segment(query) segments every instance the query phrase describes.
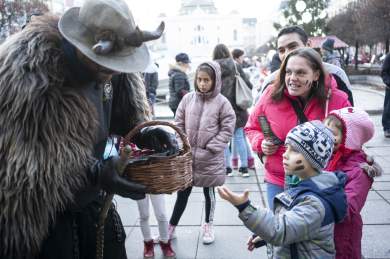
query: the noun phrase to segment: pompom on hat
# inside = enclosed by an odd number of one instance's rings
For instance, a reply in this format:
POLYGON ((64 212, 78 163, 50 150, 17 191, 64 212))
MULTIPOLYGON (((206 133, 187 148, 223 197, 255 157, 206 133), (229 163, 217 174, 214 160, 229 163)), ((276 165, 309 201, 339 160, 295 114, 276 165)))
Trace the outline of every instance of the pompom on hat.
POLYGON ((287 135, 285 143, 291 145, 294 150, 302 154, 309 162, 313 167, 319 171, 326 167, 327 164, 332 155, 333 151, 334 143, 334 137, 332 132, 320 121, 315 120, 298 125, 292 129, 290 131, 287 135))
POLYGON ((373 137, 375 130, 373 121, 370 118, 367 112, 357 107, 346 107, 341 109, 331 111, 329 114, 334 116, 340 120, 343 126, 343 134, 342 143, 347 149, 354 150, 361 150, 363 145, 367 142, 373 137))

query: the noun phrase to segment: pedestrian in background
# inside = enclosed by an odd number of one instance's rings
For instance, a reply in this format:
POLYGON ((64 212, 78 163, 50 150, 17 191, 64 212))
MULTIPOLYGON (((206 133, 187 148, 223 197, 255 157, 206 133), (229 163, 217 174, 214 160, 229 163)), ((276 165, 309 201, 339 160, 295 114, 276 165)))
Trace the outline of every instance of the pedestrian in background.
POLYGON ((272 74, 275 71, 279 70, 281 65, 281 61, 279 57, 279 54, 276 52, 273 56, 271 61, 270 64, 270 70, 272 74))
POLYGON ((387 138, 390 138, 390 54, 389 52, 386 56, 383 64, 381 73, 382 79, 386 86, 385 96, 384 103, 384 107, 382 117, 382 124, 384 132, 384 136, 387 138))
POLYGON ((159 66, 158 63, 152 62, 146 69, 143 74, 144 81, 145 85, 148 102, 150 106, 151 110, 152 116, 155 117, 155 114, 154 105, 156 101, 156 91, 159 83, 158 74, 158 70, 159 66))
MULTIPOLYGON (((346 198, 343 189, 346 177, 344 173, 326 173, 322 171, 331 157, 334 143, 334 137, 331 131, 324 126, 320 121, 312 121, 296 126, 288 132, 286 139, 286 147, 283 157, 283 165, 286 176, 294 176, 298 178, 298 182, 289 184, 288 189, 276 196, 273 211, 266 208, 254 208, 248 198, 250 191, 246 190, 243 194, 236 194, 224 186, 217 189, 221 197, 234 205, 239 210, 239 217, 250 231, 262 238, 269 244, 273 245, 273 254, 270 258, 334 258, 336 253, 333 239, 334 235, 334 224, 339 222, 346 216, 346 198)), ((248 241, 248 250, 253 251, 255 238, 248 241)))
MULTIPOLYGON (((236 67, 240 75, 244 80, 248 87, 252 89, 252 85, 243 71, 241 66, 235 64, 231 54, 226 45, 222 44, 219 44, 215 46, 213 53, 213 59, 220 64, 222 76, 222 88, 221 93, 228 99, 232 106, 237 119, 236 121, 233 142, 233 146, 237 151, 240 158, 240 165, 239 172, 245 177, 249 177, 248 167, 254 168, 254 160, 251 156, 250 148, 246 144, 246 138, 243 129, 248 119, 248 111, 239 107, 236 103, 235 93, 236 87, 236 67)), ((230 176, 233 173, 232 168, 231 152, 228 146, 225 151, 226 174, 230 176)), ((234 166, 237 166, 236 161, 234 166)))
POLYGON ((321 48, 321 52, 323 61, 328 63, 331 64, 341 67, 340 58, 340 56, 335 53, 334 46, 335 40, 331 38, 328 38, 322 43, 321 48))
POLYGON ((276 195, 284 190, 285 182, 285 177, 282 160, 282 155, 285 150, 284 144, 288 131, 298 124, 305 121, 316 120, 323 120, 331 110, 351 106, 345 93, 337 89, 336 81, 333 78, 327 79, 328 75, 324 71, 321 58, 318 52, 310 48, 299 48, 289 53, 282 63, 278 78, 273 85, 267 88, 251 113, 247 124, 245 130, 254 151, 258 153, 264 163, 268 203, 272 210, 273 200, 276 195), (266 130, 260 127, 259 120, 262 115, 268 120, 269 125, 266 130), (273 138, 269 131, 272 131, 273 138))
MULTIPOLYGON (((239 163, 240 158, 240 167, 239 171, 241 172, 243 177, 249 177, 249 173, 248 170, 245 170, 245 163, 241 162, 244 160, 248 161, 247 166, 248 169, 255 169, 254 159, 251 150, 250 146, 246 137, 243 131, 243 127, 238 129, 236 129, 232 140, 232 146, 231 150, 232 156, 231 160, 233 169, 238 169, 239 163)), ((240 49, 233 49, 232 54, 233 58, 236 63, 237 70, 240 71, 242 70, 242 66, 244 59, 244 51, 240 49)), ((233 174, 229 174, 230 176, 233 174)))
POLYGON ((183 97, 190 91, 190 85, 187 74, 190 68, 190 64, 191 62, 188 55, 185 53, 180 53, 175 56, 176 63, 170 66, 170 69, 168 73, 169 79, 169 106, 172 111, 175 115, 178 106, 183 97))
POLYGON ((372 185, 373 177, 377 176, 381 174, 381 168, 372 161, 368 161, 367 156, 362 149, 363 145, 373 137, 374 133, 374 124, 367 113, 362 109, 354 107, 348 107, 337 110, 331 111, 323 123, 331 130, 335 137, 334 152, 332 157, 328 165, 325 170, 331 172, 336 171, 343 171, 347 176, 347 180, 344 188, 347 199, 347 215, 341 223, 335 225, 335 234, 336 258, 341 259, 360 259, 362 254, 361 248, 361 244, 363 224, 361 214, 360 214, 367 198, 368 193, 372 185))
MULTIPOLYGON (((205 222, 203 225, 202 239, 204 244, 209 244, 213 242, 215 237, 213 227, 214 212, 216 203, 214 186, 224 185, 225 177, 224 150, 228 144, 233 134, 235 122, 235 117, 234 112, 230 103, 221 93, 221 71, 217 62, 209 62, 201 64, 197 69, 194 82, 195 92, 186 95, 180 103, 176 113, 175 120, 176 125, 187 135, 191 147, 193 162, 192 166, 193 172, 193 186, 202 187, 205 198, 205 222)), ((174 238, 174 231, 187 205, 188 199, 192 190, 192 186, 184 190, 177 192, 177 197, 171 218, 169 227, 170 237, 174 238)))

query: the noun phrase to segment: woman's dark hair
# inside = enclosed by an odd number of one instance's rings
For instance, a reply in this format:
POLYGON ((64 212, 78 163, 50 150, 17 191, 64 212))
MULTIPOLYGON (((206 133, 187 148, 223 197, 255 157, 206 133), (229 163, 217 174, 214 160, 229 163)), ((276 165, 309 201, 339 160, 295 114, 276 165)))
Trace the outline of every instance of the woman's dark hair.
POLYGON ((217 45, 216 45, 213 51, 213 54, 212 59, 214 60, 227 58, 231 57, 231 54, 229 50, 225 44, 219 44, 217 45))
POLYGON ((234 59, 237 59, 244 55, 244 51, 240 49, 235 49, 232 51, 232 55, 234 59))
POLYGON ((296 56, 304 58, 307 62, 313 71, 318 71, 320 75, 318 81, 318 85, 312 85, 310 95, 315 96, 319 101, 322 106, 325 106, 327 96, 326 96, 328 89, 325 85, 325 79, 327 75, 323 67, 322 62, 321 56, 313 48, 303 48, 297 49, 289 53, 282 63, 279 74, 275 82, 275 86, 271 95, 272 99, 276 101, 282 100, 286 86, 285 83, 286 71, 286 67, 288 62, 291 57, 296 56))
POLYGON ((216 77, 214 69, 209 65, 205 63, 204 63, 200 65, 199 65, 196 71, 195 76, 194 83, 195 89, 198 89, 197 82, 197 78, 199 71, 201 71, 207 73, 213 82, 212 90, 213 88, 214 90, 216 79, 216 77))

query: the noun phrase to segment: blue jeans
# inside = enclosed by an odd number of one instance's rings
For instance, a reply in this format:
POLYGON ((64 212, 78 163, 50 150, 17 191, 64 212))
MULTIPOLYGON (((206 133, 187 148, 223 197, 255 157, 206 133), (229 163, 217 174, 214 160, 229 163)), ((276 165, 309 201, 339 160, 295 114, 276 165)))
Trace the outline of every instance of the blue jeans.
POLYGON ((274 205, 273 202, 275 196, 280 193, 284 191, 284 188, 278 185, 270 183, 266 183, 267 193, 267 199, 269 206, 269 207, 273 212, 274 207, 272 206, 274 205))
POLYGON ((231 162, 231 157, 230 144, 225 148, 224 153, 225 167, 228 168, 228 167, 230 168, 232 167, 231 162))
POLYGON ((237 128, 234 133, 234 135, 232 141, 232 153, 229 148, 225 148, 225 164, 229 166, 226 167, 231 167, 231 152, 232 154, 233 152, 233 158, 240 157, 240 167, 248 167, 248 159, 252 157, 251 150, 245 135, 243 128, 237 128))

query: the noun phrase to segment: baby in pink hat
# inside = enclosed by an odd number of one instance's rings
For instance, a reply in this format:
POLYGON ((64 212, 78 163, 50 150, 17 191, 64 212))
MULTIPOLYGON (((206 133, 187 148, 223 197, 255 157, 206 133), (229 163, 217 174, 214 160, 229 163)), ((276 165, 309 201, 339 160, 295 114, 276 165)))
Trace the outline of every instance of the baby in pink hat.
POLYGON ((368 114, 362 109, 355 107, 348 107, 337 110, 331 111, 329 115, 325 118, 324 123, 333 133, 335 137, 334 153, 325 171, 332 171, 340 170, 347 174, 347 181, 345 187, 345 191, 347 198, 348 212, 346 217, 343 222, 335 225, 334 237, 336 249, 336 258, 345 258, 354 259, 361 258, 361 243, 363 222, 360 213, 364 205, 374 177, 381 174, 381 169, 379 165, 373 164, 373 160, 367 157, 361 147, 372 138, 374 134, 374 125, 368 114))

